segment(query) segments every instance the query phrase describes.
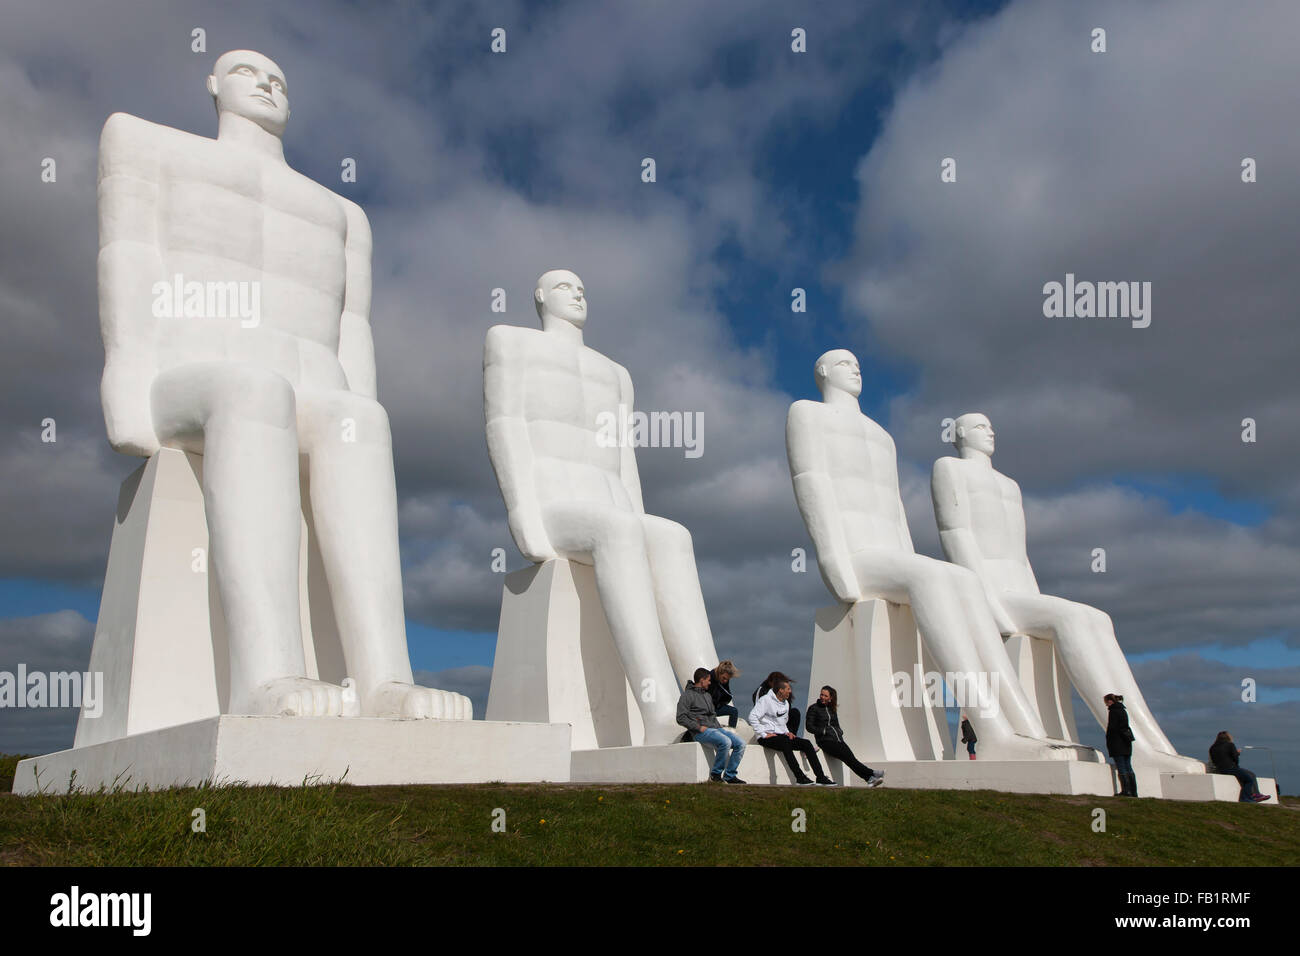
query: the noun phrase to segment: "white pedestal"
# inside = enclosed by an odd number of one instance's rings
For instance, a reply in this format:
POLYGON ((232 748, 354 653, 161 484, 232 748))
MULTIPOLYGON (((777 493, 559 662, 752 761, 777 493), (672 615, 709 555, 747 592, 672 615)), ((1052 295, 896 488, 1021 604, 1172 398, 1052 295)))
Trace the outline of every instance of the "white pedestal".
MULTIPOLYGON (((1193 774, 1161 773, 1163 794, 1166 799, 1186 800, 1238 802, 1240 793, 1240 785, 1235 777, 1217 773, 1193 774)), ((1257 782, 1260 793, 1269 795, 1273 798, 1262 805, 1267 806, 1280 806, 1275 779, 1258 776, 1257 782)))
POLYGON ((815 701, 822 685, 836 686, 839 697, 839 718, 845 737, 860 760, 874 768, 876 760, 930 760, 953 757, 944 707, 930 705, 898 706, 892 677, 896 672, 906 673, 910 679, 938 670, 922 643, 909 607, 874 598, 851 606, 839 605, 820 609, 816 615, 813 654, 808 703, 815 701))
POLYGON ((356 785, 453 784, 492 782, 570 781, 570 738, 568 725, 366 718, 318 718, 222 716, 20 761, 15 774, 14 793, 67 792, 74 770, 76 788, 122 787, 129 790, 191 786, 203 782, 290 786, 338 781, 356 785))
POLYGON ((486 713, 487 719, 571 724, 574 750, 639 746, 645 738, 640 713, 607 624, 591 567, 559 559, 510 574, 505 580, 493 671, 486 713))
POLYGON ((1049 738, 1077 743, 1079 739, 1074 717, 1072 689, 1064 667, 1052 641, 1023 634, 1013 634, 1005 640, 1006 651, 1014 666, 1021 686, 1040 717, 1049 738))
MULTIPOLYGON (((229 662, 226 630, 214 576, 210 573, 208 535, 201 483, 203 457, 163 448, 122 483, 89 670, 104 673, 104 710, 99 718, 79 718, 74 746, 81 747, 214 717, 229 711, 229 662)), ((308 518, 303 515, 300 544, 300 603, 307 676, 338 684, 347 676, 321 559, 308 518)))

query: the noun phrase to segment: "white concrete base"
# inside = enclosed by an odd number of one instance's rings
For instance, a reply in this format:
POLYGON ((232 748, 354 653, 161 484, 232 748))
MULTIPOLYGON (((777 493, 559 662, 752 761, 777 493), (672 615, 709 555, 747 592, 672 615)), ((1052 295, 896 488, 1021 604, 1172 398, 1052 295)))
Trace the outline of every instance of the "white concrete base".
MULTIPOLYGON (((229 660, 228 641, 217 585, 208 565, 208 534, 202 487, 203 457, 164 447, 121 484, 101 603, 88 670, 105 674, 103 715, 78 720, 74 746, 83 747, 214 717, 229 711, 229 660)), ((308 513, 300 523, 299 602, 307 677, 339 684, 347 674, 319 549, 308 513)))
POLYGON ((1078 743, 1079 739, 1074 716, 1072 690, 1062 662, 1053 642, 1023 634, 1014 634, 1004 640, 1006 651, 1014 666, 1022 688, 1037 712, 1049 738, 1078 743))
POLYGON ((943 706, 899 706, 892 675, 898 672, 920 675, 938 670, 922 643, 910 607, 875 598, 848 606, 841 604, 817 610, 808 703, 815 701, 822 685, 836 686, 839 698, 839 719, 845 736, 860 760, 874 767, 872 761, 942 759, 953 755, 943 706))
MULTIPOLYGON (((864 761, 873 769, 886 771, 885 787, 916 789, 996 790, 1005 792, 1113 795, 1116 789, 1112 768, 1103 764, 1067 761, 864 761)), ((572 782, 601 783, 700 783, 707 782, 713 756, 712 748, 695 743, 664 746, 626 747, 573 751, 572 782)), ((794 785, 783 757, 750 741, 737 773, 750 785, 794 785)), ((818 757, 831 779, 844 786, 865 787, 865 782, 819 750, 818 757)), ((813 775, 805 758, 798 758, 807 776, 813 775)))
POLYGON ((450 784, 497 782, 570 781, 570 728, 563 724, 527 724, 468 721, 406 720, 391 718, 317 718, 222 716, 20 761, 15 774, 14 793, 67 792, 74 770, 76 788, 164 789, 207 782, 289 786, 340 781, 355 785, 450 784))
MULTIPOLYGON (((1163 794, 1167 799, 1186 800, 1238 802, 1240 793, 1240 785, 1234 776, 1211 773, 1202 775, 1161 773, 1163 794)), ((1258 776, 1257 782, 1260 793, 1269 795, 1273 798, 1262 805, 1267 806, 1280 806, 1275 779, 1258 776)))
POLYGON ((594 568, 558 558, 511 574, 505 578, 494 664, 486 714, 486 719, 571 724, 575 750, 640 745, 645 737, 639 709, 610 633, 595 584, 594 568))

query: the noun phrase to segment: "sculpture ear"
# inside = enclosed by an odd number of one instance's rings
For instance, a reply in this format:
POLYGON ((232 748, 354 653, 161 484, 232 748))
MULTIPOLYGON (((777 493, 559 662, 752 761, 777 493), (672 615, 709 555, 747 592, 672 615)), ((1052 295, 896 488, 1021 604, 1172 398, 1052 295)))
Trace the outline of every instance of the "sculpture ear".
POLYGON ((544 298, 543 291, 539 288, 535 288, 534 293, 534 298, 537 303, 542 303, 544 298))
POLYGON ((210 75, 206 81, 206 87, 209 93, 214 97, 216 97, 218 93, 218 83, 215 75, 210 75))

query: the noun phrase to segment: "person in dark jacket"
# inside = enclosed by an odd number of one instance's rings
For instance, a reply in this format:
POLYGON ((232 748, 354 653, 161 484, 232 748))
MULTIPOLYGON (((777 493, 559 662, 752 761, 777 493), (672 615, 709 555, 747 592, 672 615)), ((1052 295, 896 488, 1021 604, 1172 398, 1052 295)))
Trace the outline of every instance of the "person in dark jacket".
MULTIPOLYGON (((784 681, 793 684, 792 680, 781 672, 773 671, 751 695, 751 702, 756 705, 759 699, 772 690, 779 682, 784 681)), ((790 733, 798 735, 801 716, 801 712, 791 704, 787 722, 787 726, 790 733)))
POLYGON ((1240 767, 1238 763, 1240 752, 1227 731, 1220 731, 1209 751, 1210 763, 1215 773, 1235 776, 1241 785, 1239 802, 1263 802, 1271 798, 1259 792, 1256 775, 1252 772, 1240 767))
POLYGON ((961 714, 960 721, 961 736, 960 741, 965 744, 969 755, 969 759, 976 760, 976 749, 977 737, 970 723, 965 714, 961 714))
POLYGON ((821 688, 818 700, 809 707, 806 719, 807 731, 814 736, 818 745, 827 756, 840 760, 871 787, 879 787, 884 781, 884 771, 875 771, 859 761, 845 742, 837 714, 838 698, 836 690, 828 685, 821 688))
POLYGON ((727 716, 729 728, 736 728, 739 712, 732 702, 733 698, 729 690, 729 681, 740 673, 733 662, 729 660, 723 660, 711 671, 709 691, 714 703, 716 716, 720 719, 727 716))
POLYGON ((1105 738, 1108 752, 1115 764, 1121 788, 1119 796, 1137 797, 1137 782, 1131 764, 1133 734, 1130 728, 1127 712, 1122 702, 1122 695, 1108 694, 1102 699, 1108 708, 1109 715, 1105 738))

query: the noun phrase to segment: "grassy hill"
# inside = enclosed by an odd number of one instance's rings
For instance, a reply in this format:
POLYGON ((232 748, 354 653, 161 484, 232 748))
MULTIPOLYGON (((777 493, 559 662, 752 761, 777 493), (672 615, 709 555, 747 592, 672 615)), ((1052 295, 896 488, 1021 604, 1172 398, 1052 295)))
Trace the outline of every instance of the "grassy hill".
POLYGON ((54 797, 19 797, 9 794, 16 757, 0 760, 0 863, 11 865, 770 865, 774 864, 912 866, 977 865, 1119 866, 1295 865, 1300 856, 1300 801, 1286 797, 1284 808, 1108 798, 1003 794, 995 792, 877 790, 697 785, 511 785, 360 787, 336 784, 298 788, 220 787, 146 793, 99 793, 54 797), (1105 809, 1106 832, 1093 832, 1094 808, 1105 809), (192 830, 198 807, 204 811, 206 833, 192 830), (504 810, 504 833, 492 829, 497 809, 504 810), (801 810, 806 831, 791 829, 800 816, 801 810))

